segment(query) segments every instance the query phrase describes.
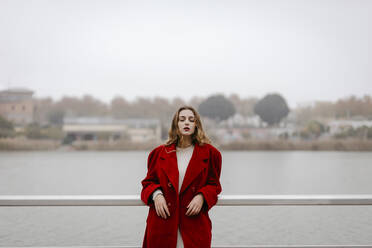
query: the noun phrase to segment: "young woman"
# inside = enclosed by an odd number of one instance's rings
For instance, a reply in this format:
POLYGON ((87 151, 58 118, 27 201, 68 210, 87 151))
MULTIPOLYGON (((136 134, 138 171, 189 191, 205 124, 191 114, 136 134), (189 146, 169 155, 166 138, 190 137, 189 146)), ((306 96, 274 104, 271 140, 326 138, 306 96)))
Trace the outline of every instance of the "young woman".
POLYGON ((212 224, 207 212, 217 203, 218 195, 222 189, 220 184, 221 162, 221 154, 210 142, 203 129, 200 117, 194 108, 187 106, 182 106, 175 114, 169 132, 169 138, 167 142, 151 151, 148 157, 148 171, 146 176, 142 181, 141 199, 149 208, 145 233, 143 243, 143 248, 211 248, 212 224))

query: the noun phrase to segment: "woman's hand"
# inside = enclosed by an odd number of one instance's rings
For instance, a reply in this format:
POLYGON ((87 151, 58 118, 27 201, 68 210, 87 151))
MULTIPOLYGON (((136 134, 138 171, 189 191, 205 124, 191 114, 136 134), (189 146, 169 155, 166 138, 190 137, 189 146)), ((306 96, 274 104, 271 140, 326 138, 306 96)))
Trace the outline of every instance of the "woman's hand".
POLYGON ((202 207, 204 202, 204 198, 202 194, 200 193, 195 196, 194 197, 191 201, 187 207, 188 209, 186 213, 187 216, 197 215, 200 211, 202 207))
POLYGON ((170 215, 170 213, 168 209, 166 201, 163 195, 164 194, 160 194, 156 195, 156 196, 154 200, 155 206, 155 207, 157 215, 163 217, 165 220, 167 217, 167 213, 169 217, 170 215))

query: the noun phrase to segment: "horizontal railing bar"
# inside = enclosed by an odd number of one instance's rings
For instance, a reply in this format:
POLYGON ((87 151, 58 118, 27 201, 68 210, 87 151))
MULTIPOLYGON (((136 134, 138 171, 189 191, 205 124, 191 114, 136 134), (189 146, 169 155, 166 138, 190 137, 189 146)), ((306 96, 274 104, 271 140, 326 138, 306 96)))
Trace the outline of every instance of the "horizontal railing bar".
MULTIPOLYGON (((262 206, 285 205, 291 205, 295 206, 304 205, 372 205, 372 195, 368 194, 329 195, 325 195, 220 195, 217 204, 219 206, 262 206)), ((141 200, 139 195, 0 195, 0 206, 144 206, 144 204, 141 200)))
MULTIPOLYGON (((361 248, 372 247, 372 245, 246 245, 244 246, 240 245, 236 246, 232 245, 233 246, 212 246, 212 248, 335 248, 333 247, 342 248, 361 248)), ((12 246, 8 248, 139 248, 142 246, 24 246, 20 247, 12 246)))
MULTIPOLYGON (((349 194, 347 195, 220 195, 217 205, 222 206, 261 206, 284 205, 372 205, 372 195, 366 194, 349 194)), ((0 206, 145 206, 141 200, 139 195, 0 195, 0 206)), ((286 248, 292 247, 305 248, 319 248, 342 247, 348 248, 359 247, 372 247, 372 245, 244 245, 232 246, 211 246, 217 248, 286 248)), ((31 248, 136 248, 141 246, 25 246, 31 248)), ((13 246, 12 248, 22 248, 13 246)))

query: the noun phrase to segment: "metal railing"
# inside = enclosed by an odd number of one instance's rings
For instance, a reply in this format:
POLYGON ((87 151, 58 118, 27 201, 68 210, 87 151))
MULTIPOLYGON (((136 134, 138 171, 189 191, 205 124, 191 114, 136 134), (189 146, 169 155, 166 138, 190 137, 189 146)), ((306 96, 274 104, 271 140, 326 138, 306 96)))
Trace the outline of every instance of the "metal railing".
MULTIPOLYGON (((351 195, 220 195, 216 206, 274 206, 283 205, 287 206, 318 205, 372 205, 372 195, 368 194, 356 194, 351 195)), ((141 200, 139 195, 0 195, 0 207, 38 206, 146 206, 141 200)), ((250 246, 213 246, 217 248, 232 247, 238 248, 242 247, 277 248, 299 247, 300 248, 311 248, 350 247, 372 247, 372 245, 252 245, 250 246)), ((77 248, 128 248, 134 246, 73 246, 77 248)), ((61 246, 55 246, 52 248, 68 248, 61 246)), ((34 247, 32 248, 47 248, 45 247, 34 247)))
MULTIPOLYGON (((292 205, 296 206, 303 205, 372 205, 372 195, 367 194, 347 195, 260 195, 220 195, 218 199, 217 206, 262 206, 285 205, 292 205)), ((141 200, 139 195, 0 195, 0 206, 145 206, 141 200)))

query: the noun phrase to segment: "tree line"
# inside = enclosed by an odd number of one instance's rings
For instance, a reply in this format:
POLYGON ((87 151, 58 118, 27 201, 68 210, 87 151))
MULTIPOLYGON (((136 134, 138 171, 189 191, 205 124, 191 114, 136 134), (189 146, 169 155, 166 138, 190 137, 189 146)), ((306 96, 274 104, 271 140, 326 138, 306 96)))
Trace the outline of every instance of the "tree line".
POLYGON ((64 97, 58 101, 54 101, 50 98, 35 99, 35 117, 36 121, 41 123, 62 124, 64 117, 97 116, 103 117, 108 116, 115 118, 157 118, 163 123, 170 123, 174 113, 181 105, 190 105, 197 109, 204 116, 218 120, 224 120, 236 113, 239 113, 245 116, 250 116, 254 115, 254 106, 258 99, 253 97, 249 98, 240 98, 236 93, 226 97, 221 94, 217 94, 209 97, 192 97, 189 101, 179 98, 168 99, 163 97, 145 98, 147 97, 137 97, 134 101, 129 101, 121 96, 116 96, 108 104, 90 95, 86 95, 80 98, 76 97, 64 97))
MULTIPOLYGON (((218 122, 227 119, 237 113, 243 116, 251 116, 258 115, 262 121, 271 126, 278 124, 292 111, 295 113, 297 124, 301 126, 310 127, 309 130, 323 130, 314 124, 314 120, 321 121, 328 119, 346 119, 356 117, 356 116, 368 119, 372 119, 372 100, 371 96, 366 95, 360 98, 353 96, 337 100, 336 102, 324 101, 316 101, 313 105, 307 106, 301 106, 291 110, 287 105, 285 98, 278 93, 264 95, 261 99, 254 97, 241 98, 238 94, 232 94, 226 97, 222 94, 217 94, 206 97, 193 97, 188 102, 180 98, 169 99, 162 97, 147 98, 145 97, 138 97, 133 101, 129 101, 121 96, 116 96, 108 104, 90 95, 85 95, 81 98, 77 97, 66 96, 56 102, 51 98, 38 98, 34 99, 35 107, 35 123, 27 127, 34 134, 38 125, 61 126, 65 117, 87 117, 91 116, 110 117, 121 119, 130 118, 155 118, 160 120, 162 124, 163 133, 167 133, 167 128, 176 110, 183 105, 189 105, 195 107, 203 117, 207 117, 218 122)), ((0 136, 3 137, 9 136, 13 128, 13 124, 0 116, 0 136)), ((54 135, 58 135, 54 129, 48 131, 54 135)), ((44 134, 49 136, 52 134, 44 134)))
POLYGON ((193 97, 188 101, 178 98, 169 99, 162 97, 147 98, 145 97, 138 97, 133 101, 129 101, 121 96, 116 96, 108 104, 90 95, 86 95, 80 98, 76 97, 64 97, 58 101, 55 101, 51 98, 35 99, 35 103, 36 107, 35 116, 36 121, 43 123, 62 124, 63 118, 67 116, 75 117, 84 116, 110 116, 116 118, 157 118, 163 123, 170 123, 172 117, 177 108, 183 105, 190 105, 198 109, 201 115, 218 121, 224 120, 237 113, 243 116, 251 116, 258 115, 262 120, 270 125, 274 125, 278 123, 289 114, 293 110, 298 124, 305 124, 312 120, 337 119, 349 119, 357 116, 361 116, 367 119, 372 119, 372 98, 368 94, 360 98, 353 96, 340 99, 334 102, 328 101, 315 101, 312 105, 306 106, 300 106, 291 110, 287 105, 285 98, 278 94, 272 94, 268 94, 261 98, 253 97, 242 98, 236 94, 232 94, 226 97, 222 94, 217 94, 206 97, 193 97))
POLYGON ((296 108, 295 110, 297 117, 299 123, 305 123, 311 120, 337 119, 348 119, 358 117, 360 117, 368 119, 372 119, 372 97, 369 95, 365 95, 359 98, 355 96, 351 96, 344 98, 338 100, 334 102, 328 101, 317 101, 311 106, 304 106, 296 108))

